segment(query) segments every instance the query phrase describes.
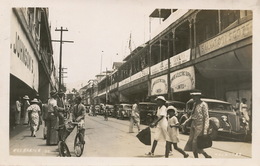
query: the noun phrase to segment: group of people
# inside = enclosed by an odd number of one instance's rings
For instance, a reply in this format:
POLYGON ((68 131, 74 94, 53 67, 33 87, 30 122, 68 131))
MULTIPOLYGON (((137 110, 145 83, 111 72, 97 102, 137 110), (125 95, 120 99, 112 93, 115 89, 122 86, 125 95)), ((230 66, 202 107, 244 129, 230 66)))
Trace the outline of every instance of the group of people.
MULTIPOLYGON (((197 145, 197 140, 198 136, 208 134, 209 122, 209 118, 208 107, 207 103, 203 102, 201 99, 201 92, 192 92, 191 95, 194 101, 193 110, 190 118, 185 121, 184 125, 191 121, 191 128, 189 138, 184 148, 184 150, 178 147, 177 144, 179 141, 179 137, 178 139, 180 125, 177 118, 177 110, 174 106, 170 106, 166 107, 166 100, 163 96, 159 96, 156 98, 157 106, 158 106, 156 115, 157 117, 155 121, 149 125, 150 127, 155 128, 154 139, 151 150, 151 151, 145 154, 149 156, 153 156, 157 145, 158 141, 166 141, 165 152, 165 156, 167 159, 172 152, 172 144, 174 148, 186 158, 190 155, 184 151, 189 151, 193 152, 194 157, 197 158, 199 153, 203 154, 205 158, 213 158, 202 149, 199 149, 197 145)), ((140 120, 138 108, 138 101, 133 106, 130 120, 129 133, 133 132, 133 125, 135 124, 140 132, 140 120)))
POLYGON ((30 98, 26 94, 23 98, 19 97, 17 99, 13 105, 11 109, 13 110, 14 114, 14 118, 15 126, 20 125, 29 125, 30 127, 31 132, 31 136, 34 137, 36 136, 36 132, 38 131, 41 124, 42 124, 42 120, 41 116, 42 112, 41 113, 42 107, 42 103, 40 99, 39 98, 39 94, 36 94, 34 98, 30 102, 30 98))
POLYGON ((11 109, 14 110, 14 121, 17 126, 21 124, 30 126, 31 134, 32 137, 36 137, 36 133, 39 129, 41 124, 43 127, 43 138, 46 139, 46 145, 57 145, 61 137, 58 131, 59 128, 65 127, 65 120, 64 113, 67 111, 71 111, 72 117, 72 121, 79 122, 79 128, 80 132, 84 135, 85 131, 84 122, 86 111, 85 106, 81 102, 82 99, 79 96, 75 98, 75 104, 70 110, 65 106, 64 97, 64 91, 55 92, 57 91, 50 91, 50 97, 47 101, 43 103, 39 98, 39 94, 36 94, 32 101, 26 94, 21 100, 21 96, 16 100, 11 109))

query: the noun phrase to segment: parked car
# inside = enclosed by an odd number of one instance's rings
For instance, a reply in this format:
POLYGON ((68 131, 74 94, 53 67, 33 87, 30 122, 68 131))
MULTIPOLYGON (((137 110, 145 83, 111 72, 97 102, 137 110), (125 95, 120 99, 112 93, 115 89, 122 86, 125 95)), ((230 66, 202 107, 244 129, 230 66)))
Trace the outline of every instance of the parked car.
POLYGON ((100 105, 95 105, 94 110, 95 108, 95 114, 98 115, 100 114, 100 105))
POLYGON ((155 103, 149 102, 139 102, 138 107, 140 114, 140 121, 141 123, 149 125, 150 124, 154 121, 156 117, 157 105, 155 103))
POLYGON ((174 106, 177 110, 177 115, 176 115, 178 120, 180 120, 180 119, 184 113, 186 105, 186 103, 185 102, 177 101, 167 101, 166 104, 167 108, 169 106, 174 106))
POLYGON ((107 110, 108 108, 108 116, 112 116, 112 114, 114 111, 114 106, 109 104, 107 104, 106 107, 107 110))
POLYGON ((131 104, 127 104, 121 103, 123 104, 119 104, 117 111, 117 118, 120 119, 125 119, 130 117, 131 109, 132 109, 132 105, 131 104))
MULTIPOLYGON (((210 125, 209 126, 209 133, 212 138, 213 139, 217 138, 219 132, 225 132, 234 135, 242 135, 246 138, 248 138, 249 130, 248 124, 235 112, 232 106, 232 104, 224 101, 214 99, 202 98, 201 100, 207 103, 208 104, 209 112, 210 125)), ((190 117, 194 101, 191 99, 186 103, 186 107, 185 112, 182 116, 180 120, 180 124, 183 124, 185 120, 189 118, 190 117)), ((186 133, 189 131, 191 123, 187 123, 185 126, 181 125, 182 127, 181 129, 182 133, 186 133)))

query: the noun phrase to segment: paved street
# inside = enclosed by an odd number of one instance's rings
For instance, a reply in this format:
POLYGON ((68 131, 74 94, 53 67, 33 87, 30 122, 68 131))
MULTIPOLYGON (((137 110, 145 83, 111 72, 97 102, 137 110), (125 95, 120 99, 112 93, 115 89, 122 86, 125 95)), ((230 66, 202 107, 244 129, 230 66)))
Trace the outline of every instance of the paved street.
MULTIPOLYGON (((110 117, 108 121, 104 121, 102 116, 93 117, 91 116, 86 116, 86 122, 87 128, 85 134, 86 145, 82 157, 135 157, 139 158, 148 157, 144 154, 150 151, 151 147, 144 145, 136 138, 137 128, 134 128, 135 133, 128 133, 128 128, 129 120, 120 120, 110 117)), ((30 132, 29 127, 24 126, 20 126, 16 129, 21 131, 11 135, 10 144, 10 155, 35 156, 49 156, 57 157, 58 155, 57 146, 46 146, 46 140, 43 140, 42 127, 35 137, 30 137, 30 132)), ((205 150, 214 158, 251 158, 251 143, 247 143, 243 142, 224 139, 220 139, 213 142, 213 147, 205 150)), ((165 142, 159 142, 155 151, 155 158, 164 158, 165 142)), ((76 132, 75 129, 68 138, 67 143, 73 157, 75 156, 73 152, 73 144, 76 132)), ((189 136, 180 134, 180 141, 178 145, 179 147, 183 148, 189 136)), ((171 158, 183 158, 183 156, 176 151, 173 151, 171 158)), ((193 154, 189 152, 190 158, 193 158, 193 154)), ((147 126, 141 125, 142 130, 147 126)), ((153 136, 153 128, 152 130, 152 138, 153 136)))

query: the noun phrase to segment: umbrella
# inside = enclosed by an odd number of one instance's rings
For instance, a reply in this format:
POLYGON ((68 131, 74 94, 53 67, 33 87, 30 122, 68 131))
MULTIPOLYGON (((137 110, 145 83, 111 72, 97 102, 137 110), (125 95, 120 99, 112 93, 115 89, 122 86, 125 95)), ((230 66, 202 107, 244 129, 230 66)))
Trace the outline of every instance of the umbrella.
POLYGON ((143 144, 147 145, 151 145, 151 132, 150 127, 148 127, 144 129, 139 132, 136 136, 143 144))

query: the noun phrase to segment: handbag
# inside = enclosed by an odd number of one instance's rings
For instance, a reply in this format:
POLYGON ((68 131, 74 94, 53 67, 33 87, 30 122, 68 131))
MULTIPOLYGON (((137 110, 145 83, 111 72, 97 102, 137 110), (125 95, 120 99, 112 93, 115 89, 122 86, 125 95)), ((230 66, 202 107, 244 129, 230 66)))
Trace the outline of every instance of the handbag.
POLYGON ((199 149, 203 149, 208 148, 212 146, 212 140, 210 136, 211 135, 206 134, 208 135, 202 135, 197 137, 197 146, 199 149))

